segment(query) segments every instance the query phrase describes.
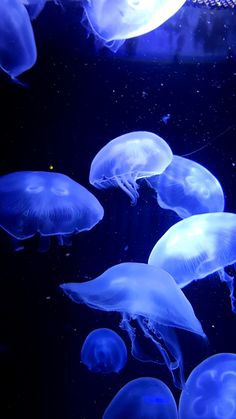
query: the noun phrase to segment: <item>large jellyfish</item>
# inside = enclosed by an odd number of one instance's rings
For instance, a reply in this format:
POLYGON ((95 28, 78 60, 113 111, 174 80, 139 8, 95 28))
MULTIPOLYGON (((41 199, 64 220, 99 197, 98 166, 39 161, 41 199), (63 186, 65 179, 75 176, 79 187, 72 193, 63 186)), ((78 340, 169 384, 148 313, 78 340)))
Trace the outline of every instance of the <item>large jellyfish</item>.
POLYGON ((201 336, 205 336, 200 323, 195 316, 191 305, 171 276, 161 269, 142 263, 122 263, 112 267, 95 279, 82 283, 65 283, 60 286, 74 302, 83 303, 95 309, 106 311, 120 312, 122 316, 121 327, 128 332, 132 346, 132 355, 142 361, 152 361, 158 363, 165 363, 171 372, 176 386, 181 388, 184 382, 183 371, 183 364, 181 352, 174 329, 184 329, 201 336), (136 321, 136 327, 140 328, 142 338, 140 342, 140 333, 136 333, 136 329, 131 324, 132 320, 136 321), (161 359, 157 358, 160 351, 161 359))
POLYGON ((127 350, 125 344, 123 340, 117 333, 110 329, 105 328, 101 328, 92 331, 87 337, 84 342, 82 347, 81 354, 81 359, 82 363, 86 365, 90 371, 97 373, 104 373, 119 372, 123 368, 127 361, 127 350))
POLYGON ((138 36, 154 30, 178 11, 187 0, 83 0, 82 4, 84 8, 84 15, 83 20, 86 21, 89 31, 94 33, 95 37, 99 39, 102 44, 108 47, 115 52, 123 43, 126 39, 138 36))
POLYGON ((219 353, 208 358, 198 365, 191 373, 187 380, 185 387, 181 393, 179 405, 179 419, 236 419, 236 354, 230 353, 219 353))
POLYGON ((169 388, 159 379, 150 377, 142 377, 131 381, 121 388, 115 396, 104 412, 103 419, 122 419, 126 418, 135 419, 178 419, 178 414, 175 400, 169 388))
POLYGON ((203 278, 215 272, 219 272, 221 281, 225 281, 230 291, 232 310, 236 311, 234 304, 234 291, 233 278, 226 273, 223 268, 236 262, 236 214, 223 212, 213 213, 195 215, 180 221, 171 227, 158 241, 152 250, 148 260, 149 264, 163 269, 170 273, 180 287, 184 287, 194 280, 203 278))
POLYGON ((137 180, 162 173, 172 160, 172 151, 166 142, 160 137, 150 132, 142 131, 128 133, 118 137, 106 144, 97 154, 93 160, 91 166, 89 179, 90 183, 99 189, 113 187, 120 187, 123 191, 127 193, 131 200, 131 204, 136 204, 138 196, 139 198, 137 180))
POLYGON ((189 159, 175 155, 174 156, 170 164, 161 175, 150 178, 148 180, 149 185, 156 191, 158 204, 165 209, 170 209, 176 212, 180 218, 185 218, 196 214, 214 212, 222 212, 224 209, 224 194, 221 185, 211 172, 201 165, 189 159))
POLYGON ((29 16, 25 7, 20 0, 1 0, 0 3, 0 67, 14 79, 22 73, 32 67, 36 60, 37 55, 35 42, 32 28, 29 16))
POLYGON ((22 171, 13 173, 0 177, 0 226, 16 239, 21 240, 29 238, 38 233, 42 236, 49 236, 56 235, 63 244, 64 237, 82 231, 89 230, 99 222, 103 217, 104 212, 102 207, 94 195, 85 188, 65 175, 59 173, 22 171))

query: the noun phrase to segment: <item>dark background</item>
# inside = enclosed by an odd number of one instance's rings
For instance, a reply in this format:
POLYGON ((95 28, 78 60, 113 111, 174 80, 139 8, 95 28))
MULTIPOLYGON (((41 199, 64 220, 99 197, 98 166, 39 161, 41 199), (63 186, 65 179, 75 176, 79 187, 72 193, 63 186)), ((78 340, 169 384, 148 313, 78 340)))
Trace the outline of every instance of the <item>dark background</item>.
MULTIPOLYGON (((189 157, 205 166, 220 180, 225 193, 227 211, 235 212, 235 152, 236 60, 230 44, 218 50, 219 40, 225 45, 224 35, 216 37, 218 44, 208 46, 200 57, 190 54, 182 49, 158 58, 150 52, 148 35, 142 39, 142 51, 137 46, 137 40, 128 40, 116 55, 105 49, 95 49, 93 37, 88 38, 85 30, 80 24, 81 10, 73 4, 67 7, 57 7, 51 2, 33 24, 38 51, 38 60, 34 67, 20 78, 29 85, 26 89, 12 82, 4 73, 0 74, 1 127, 0 174, 23 170, 48 170, 51 164, 55 171, 66 174, 92 191, 104 206, 105 219, 92 230, 74 237, 72 247, 62 248, 53 238, 50 250, 46 253, 37 252, 38 238, 27 240, 24 251, 14 253, 10 238, 5 232, 0 231, 1 270, 0 279, 0 369, 1 385, 0 416, 4 419, 44 419, 101 418, 106 407, 118 390, 130 380, 143 376, 152 376, 162 379, 169 387, 178 401, 179 391, 174 388, 167 368, 139 362, 129 357, 126 367, 117 375, 102 376, 90 373, 80 362, 81 345, 89 332, 97 327, 110 327, 122 336, 130 352, 130 343, 126 335, 119 327, 120 315, 99 312, 71 302, 59 292, 58 285, 63 282, 93 279, 114 264, 126 261, 146 262, 152 247, 169 226, 179 220, 174 213, 159 208, 150 189, 142 187, 137 205, 132 207, 127 196, 120 189, 96 190, 88 183, 90 163, 99 149, 112 139, 124 133, 135 130, 145 130, 157 133, 167 141, 175 154, 184 155, 198 150, 189 157), (161 118, 169 112, 170 119, 166 125, 161 118)), ((232 314, 226 286, 214 275, 204 281, 195 282, 184 289, 209 339, 208 345, 196 344, 191 337, 183 337, 182 346, 184 355, 186 377, 196 365, 209 355, 221 352, 236 352, 236 317, 232 314)), ((204 40, 204 25, 200 26, 200 39, 204 40)), ((230 11, 226 11, 232 22, 236 19, 230 11)), ((186 13, 194 13, 194 8, 188 8, 186 13)), ((206 20, 205 10, 200 17, 206 20)), ((189 29, 182 33, 187 36, 189 29)))

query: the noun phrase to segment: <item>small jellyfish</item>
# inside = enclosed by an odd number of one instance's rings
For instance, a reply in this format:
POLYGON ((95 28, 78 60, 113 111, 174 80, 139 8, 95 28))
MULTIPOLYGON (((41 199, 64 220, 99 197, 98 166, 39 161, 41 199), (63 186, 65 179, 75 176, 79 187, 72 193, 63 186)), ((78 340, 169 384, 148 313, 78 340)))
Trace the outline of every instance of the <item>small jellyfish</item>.
POLYGON ((39 172, 23 171, 13 173, 0 177, 0 226, 13 237, 18 240, 23 240, 31 237, 38 233, 42 236, 46 237, 54 235, 58 236, 59 242, 64 245, 64 237, 83 231, 89 230, 99 222, 103 217, 104 212, 102 207, 94 195, 85 188, 65 175, 59 173, 49 172, 39 172))
POLYGON ((156 191, 158 204, 165 209, 170 209, 176 212, 180 218, 185 218, 196 214, 214 212, 220 212, 224 211, 224 194, 221 185, 211 172, 201 165, 189 159, 175 155, 174 156, 170 164, 161 175, 150 178, 148 180, 149 185, 156 191))
POLYGON ((196 280, 201 279, 215 272, 218 272, 222 281, 225 281, 230 291, 232 310, 236 311, 234 304, 234 291, 233 278, 226 273, 223 268, 236 262, 236 214, 223 212, 213 213, 195 215, 180 221, 171 227, 157 242, 152 250, 148 260, 149 264, 163 269, 171 274, 174 279, 181 288, 196 280))
POLYGON ((21 0, 22 2, 25 6, 26 7, 31 20, 33 20, 37 18, 43 9, 45 5, 47 0, 21 0))
POLYGON ((84 9, 83 23, 88 27, 89 32, 93 32, 94 36, 103 45, 116 52, 126 39, 136 37, 151 31, 158 27, 176 13, 182 6, 186 0, 112 0, 83 0, 82 4, 84 9))
POLYGON ((110 268, 97 278, 83 283, 65 283, 60 286, 68 297, 77 303, 83 303, 94 309, 120 313, 122 317, 120 327, 127 331, 132 345, 132 355, 140 361, 151 361, 161 364, 165 363, 171 372, 175 385, 182 388, 184 381, 182 355, 174 328, 188 331, 205 338, 200 322, 197 319, 191 305, 183 293, 169 274, 161 269, 142 263, 121 263, 110 268), (134 320, 136 324, 135 329, 131 324, 134 320))
POLYGON ((101 328, 92 331, 86 338, 82 347, 81 354, 81 359, 82 363, 86 365, 90 371, 97 373, 104 373, 106 374, 114 372, 118 373, 125 365, 127 361, 127 350, 124 342, 120 336, 115 332, 110 329, 105 328, 101 328))
POLYGON ((180 396, 179 409, 179 419, 236 419, 236 354, 230 353, 219 353, 208 358, 201 363, 192 371, 180 396))
POLYGON ((126 418, 135 419, 178 419, 178 414, 175 400, 169 388, 160 380, 156 378, 146 377, 142 377, 131 381, 121 388, 115 396, 104 412, 103 419, 122 419, 126 418))
POLYGON ((161 120, 166 126, 169 121, 171 117, 172 116, 168 113, 166 114, 164 114, 161 118, 161 120))
POLYGON ((160 137, 150 132, 140 131, 136 131, 120 136, 111 141, 100 150, 92 161, 89 178, 91 184, 100 189, 112 187, 120 187, 130 198, 133 205, 137 203, 137 198, 139 197, 137 180, 162 173, 172 160, 172 151, 166 142, 160 137))
POLYGON ((32 67, 36 60, 37 55, 34 35, 29 16, 25 7, 20 0, 1 0, 0 3, 0 60, 0 67, 14 79, 22 73, 32 67))

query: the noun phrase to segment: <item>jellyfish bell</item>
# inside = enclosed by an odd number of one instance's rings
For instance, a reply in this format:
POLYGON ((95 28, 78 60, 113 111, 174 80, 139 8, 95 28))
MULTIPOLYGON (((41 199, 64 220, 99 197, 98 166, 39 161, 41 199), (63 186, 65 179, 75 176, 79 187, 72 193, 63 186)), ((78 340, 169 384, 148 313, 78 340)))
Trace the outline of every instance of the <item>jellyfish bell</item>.
POLYGON ((92 331, 86 338, 83 344, 81 352, 81 362, 86 365, 89 370, 96 373, 101 373, 108 374, 113 372, 118 373, 125 365, 127 361, 127 350, 125 344, 123 340, 117 333, 110 329, 106 328, 100 328, 92 331))
POLYGON ((120 313, 122 317, 120 326, 127 331, 131 341, 133 356, 142 361, 150 361, 158 363, 165 363, 171 372, 176 386, 182 387, 184 382, 182 355, 174 329, 183 329, 201 336, 205 337, 200 323, 197 319, 191 305, 171 276, 161 269, 142 263, 121 263, 110 268, 97 278, 83 283, 65 283, 60 286, 67 296, 77 303, 83 303, 95 309, 120 313), (134 320, 144 339, 140 342, 134 328, 131 324, 134 320), (151 354, 145 352, 146 348, 144 343, 145 339, 153 346, 154 350, 151 354), (158 350, 161 355, 161 361, 158 357, 158 350))
POLYGON ((0 226, 13 237, 18 240, 28 239, 38 233, 43 237, 47 237, 55 235, 59 238, 59 243, 64 244, 64 239, 73 234, 83 231, 89 230, 97 224, 103 217, 104 212, 102 207, 94 195, 81 185, 65 175, 59 173, 47 172, 22 171, 8 174, 0 178, 0 226))
POLYGON ((37 56, 35 41, 32 26, 26 9, 20 0, 1 0, 0 3, 0 49, 0 66, 2 70, 9 74, 12 79, 16 79, 19 75, 33 66, 36 60, 37 56))
POLYGON ((169 388, 159 379, 150 377, 141 377, 129 382, 119 390, 106 409, 103 416, 103 419, 121 419, 125 418, 140 419, 144 418, 147 419, 178 419, 178 414, 175 400, 169 388))
POLYGON ((167 20, 173 15, 182 7, 186 0, 83 0, 82 4, 84 9, 83 23, 87 21, 87 25, 94 34, 100 41, 104 45, 116 52, 126 39, 136 37, 142 35, 155 29, 167 20))
POLYGON ((153 177, 148 179, 148 183, 156 192, 158 204, 163 208, 172 210, 176 212, 180 218, 185 218, 196 214, 214 212, 220 212, 224 211, 224 194, 221 186, 219 182, 213 174, 203 166, 189 159, 180 156, 174 155, 172 161, 162 174, 153 177))
POLYGON ((137 198, 139 197, 137 180, 162 173, 172 160, 172 151, 166 142, 160 137, 153 133, 144 131, 137 131, 128 133, 120 136, 112 140, 101 149, 94 158, 91 164, 89 179, 90 183, 99 189, 105 189, 111 187, 120 187, 130 198, 133 205, 137 203, 137 198))
POLYGON ((193 281, 204 278, 213 273, 218 272, 222 281, 225 281, 230 291, 232 310, 236 312, 234 293, 234 285, 233 278, 226 273, 223 268, 236 262, 236 214, 224 212, 218 212, 214 213, 202 214, 195 215, 180 221, 172 226, 156 243, 151 252, 148 260, 148 264, 161 268, 169 272, 180 287, 184 287, 193 281))
POLYGON ((191 373, 186 382, 185 388, 183 390, 180 397, 179 408, 179 419, 196 419, 200 418, 209 419, 218 419, 222 418, 233 419, 236 417, 236 354, 230 353, 219 353, 206 359, 197 366, 191 373))

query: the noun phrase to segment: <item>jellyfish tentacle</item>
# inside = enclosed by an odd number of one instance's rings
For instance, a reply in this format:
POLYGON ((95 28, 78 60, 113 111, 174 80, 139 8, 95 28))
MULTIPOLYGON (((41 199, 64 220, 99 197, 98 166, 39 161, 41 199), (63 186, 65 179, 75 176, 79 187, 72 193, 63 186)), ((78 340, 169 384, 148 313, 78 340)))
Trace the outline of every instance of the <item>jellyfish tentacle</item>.
POLYGON ((152 326, 150 329, 149 323, 141 321, 138 318, 138 323, 145 334, 153 343, 162 355, 164 361, 171 373, 175 386, 181 389, 185 386, 185 380, 183 370, 183 364, 180 347, 177 341, 177 337, 172 327, 163 326, 159 324, 155 326, 155 322, 152 322, 152 326), (161 343, 156 338, 160 339, 160 335, 165 343, 167 349, 165 349, 161 343), (173 355, 174 361, 172 361, 169 354, 173 355), (171 342, 175 341, 175 346, 171 342), (157 329, 158 333, 155 332, 157 329))
POLYGON ((72 245, 71 235, 65 235, 59 234, 61 235, 57 235, 57 239, 59 246, 66 246, 68 247, 72 245))
POLYGON ((228 288, 230 293, 230 297, 232 310, 235 314, 236 312, 236 300, 234 296, 234 277, 233 277, 228 274, 222 269, 219 272, 219 276, 221 281, 226 283, 226 284, 228 288))
MULTIPOLYGON (((181 389, 184 387, 185 381, 183 373, 183 364, 180 350, 176 350, 170 342, 170 334, 173 339, 174 331, 169 328, 162 326, 161 327, 159 323, 156 327, 159 333, 155 333, 155 327, 153 322, 152 329, 148 326, 148 320, 138 315, 135 320, 137 321, 146 338, 151 340, 154 345, 162 356, 164 362, 170 371, 173 379, 174 384, 181 389), (160 336, 164 336, 162 338, 166 345, 167 349, 157 340, 160 336), (168 350, 175 360, 173 362, 170 358, 170 356, 167 350, 168 350)), ((143 361, 142 357, 140 355, 137 350, 137 345, 135 341, 136 337, 135 329, 130 325, 131 317, 127 313, 123 313, 122 320, 120 324, 120 327, 127 332, 131 341, 131 351, 133 356, 137 359, 143 361)), ((157 359, 146 359, 147 362, 162 363, 157 359)), ((176 336, 174 336, 175 344, 176 342, 176 336)))
POLYGON ((130 181, 131 182, 126 181, 124 177, 116 176, 116 180, 119 187, 130 197, 131 201, 131 205, 136 205, 137 201, 138 197, 139 199, 139 194, 134 184, 130 181))

